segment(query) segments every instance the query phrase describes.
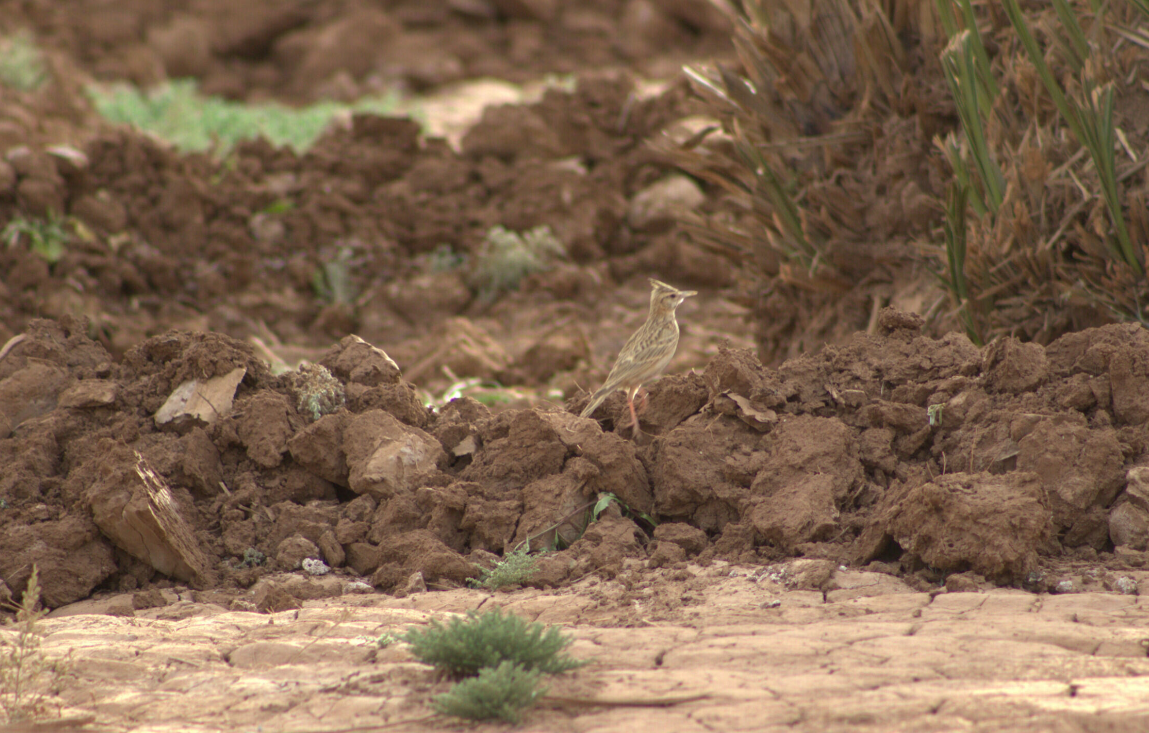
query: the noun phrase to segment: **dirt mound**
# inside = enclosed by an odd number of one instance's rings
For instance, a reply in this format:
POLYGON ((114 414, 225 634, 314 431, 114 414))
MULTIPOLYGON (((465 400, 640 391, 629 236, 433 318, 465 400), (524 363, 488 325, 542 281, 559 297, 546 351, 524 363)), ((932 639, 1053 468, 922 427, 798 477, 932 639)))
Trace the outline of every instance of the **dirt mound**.
MULTIPOLYGON (((1112 326, 1069 335, 1043 349, 1003 340, 980 351, 958 334, 935 340, 919 334, 915 319, 888 309, 881 316, 882 331, 767 370, 747 351, 723 349, 702 374, 668 378, 652 387, 640 437, 634 441, 561 409, 516 409, 495 413, 466 397, 435 413, 423 407, 389 355, 354 336, 329 349, 310 374, 271 375, 247 345, 220 334, 169 333, 146 340, 116 365, 82 320, 36 321, 0 362, 0 417, 4 425, 0 573, 18 594, 36 562, 49 606, 85 599, 95 589, 128 591, 178 582, 242 592, 269 572, 330 566, 388 591, 457 586, 478 572, 475 565, 530 538, 533 548, 565 538, 571 548, 550 557, 535 583, 559 585, 593 571, 614 575, 627 557, 670 566, 691 556, 752 561, 793 555, 887 565, 925 586, 968 571, 1000 583, 1044 587, 1057 579, 1057 557, 1140 564, 1149 545, 1149 501, 1145 490, 1149 337, 1136 327, 1112 326), (608 491, 621 503, 583 531, 587 504, 608 491), (663 522, 657 528, 638 518, 650 514, 663 522)), ((606 402, 622 427, 625 404, 606 402)))
POLYGON ((544 385, 557 374, 584 373, 594 351, 609 352, 616 335, 588 324, 614 318, 604 297, 612 281, 653 274, 686 284, 721 286, 730 279, 727 268, 695 268, 698 249, 647 217, 628 223, 632 201, 648 207, 651 194, 665 203, 659 182, 671 169, 645 142, 686 112, 685 88, 679 84, 657 97, 641 99, 627 75, 584 77, 575 93, 552 91, 533 107, 491 107, 455 152, 440 139, 425 140, 411 120, 357 115, 301 157, 263 142, 240 144, 226 162, 203 155, 182 156, 143 135, 121 130, 97 136, 70 158, 46 148, 23 148, 10 155, 10 190, 0 192, 0 219, 68 212, 81 227, 54 263, 23 246, 0 248, 0 338, 12 337, 32 318, 87 314, 97 337, 114 357, 173 326, 318 349, 351 331, 384 345, 424 388, 444 387, 443 364, 461 376, 496 378, 505 384, 544 385), (553 271, 528 278, 519 291, 492 303, 476 297, 470 282, 486 235, 496 225, 517 231, 547 224, 568 253, 553 271), (472 355, 461 366, 440 353, 457 334, 445 334, 456 315, 468 319, 459 326, 478 347, 450 346, 453 360, 472 355), (330 273, 341 279, 338 288, 320 287, 330 273), (548 134, 523 136, 524 125, 548 134))

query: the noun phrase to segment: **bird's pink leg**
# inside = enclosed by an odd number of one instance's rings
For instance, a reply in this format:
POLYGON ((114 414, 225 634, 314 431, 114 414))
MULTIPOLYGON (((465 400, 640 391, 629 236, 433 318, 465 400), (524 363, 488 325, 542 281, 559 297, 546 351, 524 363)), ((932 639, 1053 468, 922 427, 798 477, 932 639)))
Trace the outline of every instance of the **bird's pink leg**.
POLYGON ((637 405, 636 410, 638 412, 642 412, 646 408, 648 395, 647 391, 639 387, 636 392, 636 396, 640 398, 640 403, 637 405))
POLYGON ((639 431, 639 424, 633 400, 634 394, 636 390, 628 390, 628 405, 632 419, 631 426, 633 428, 635 436, 639 431))

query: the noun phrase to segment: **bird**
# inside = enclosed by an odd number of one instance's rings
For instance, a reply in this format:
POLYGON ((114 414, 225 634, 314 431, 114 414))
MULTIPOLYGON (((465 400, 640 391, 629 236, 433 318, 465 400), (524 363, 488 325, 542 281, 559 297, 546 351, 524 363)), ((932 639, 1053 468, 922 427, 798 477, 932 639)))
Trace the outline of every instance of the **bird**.
POLYGON ((643 384, 655 379, 661 374, 675 354, 679 338, 679 329, 675 314, 677 307, 688 297, 696 295, 696 291, 683 291, 652 278, 650 282, 652 287, 649 312, 646 321, 627 341, 622 348, 615 363, 603 385, 593 394, 588 404, 581 413, 581 417, 589 417, 606 398, 617 389, 625 389, 633 427, 637 435, 638 421, 633 398, 643 384))

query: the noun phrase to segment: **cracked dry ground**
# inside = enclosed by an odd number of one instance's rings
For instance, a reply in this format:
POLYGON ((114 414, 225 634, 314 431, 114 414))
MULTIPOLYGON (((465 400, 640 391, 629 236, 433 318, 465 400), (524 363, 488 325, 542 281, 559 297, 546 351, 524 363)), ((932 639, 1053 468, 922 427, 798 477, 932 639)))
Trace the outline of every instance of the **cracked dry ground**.
POLYGON ((1141 597, 1104 593, 1039 596, 1019 590, 994 589, 983 593, 924 593, 882 573, 833 570, 831 591, 792 589, 816 563, 799 560, 766 571, 716 563, 650 571, 635 561, 614 579, 587 578, 555 592, 530 589, 496 595, 464 590, 419 594, 402 599, 374 596, 304 602, 302 609, 263 615, 233 611, 164 590, 169 606, 137 611, 133 618, 98 613, 47 620, 47 651, 74 650, 76 681, 65 693, 66 704, 96 713, 102 729, 148 731, 341 730, 413 720, 398 730, 502 730, 503 725, 458 726, 442 719, 427 721, 427 700, 449 686, 396 645, 378 650, 373 639, 448 612, 499 605, 530 619, 565 626, 574 640, 572 655, 594 660, 591 665, 553 679, 547 700, 527 716, 523 731, 1138 731, 1149 722, 1149 664, 1145 652, 1149 605, 1141 597), (633 706, 658 699, 669 704, 633 706))

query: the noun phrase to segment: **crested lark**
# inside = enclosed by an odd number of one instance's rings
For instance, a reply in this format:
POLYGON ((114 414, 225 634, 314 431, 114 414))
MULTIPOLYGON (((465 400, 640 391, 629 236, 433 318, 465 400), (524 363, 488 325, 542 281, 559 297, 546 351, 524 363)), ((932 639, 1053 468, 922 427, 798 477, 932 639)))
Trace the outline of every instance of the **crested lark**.
POLYGON ((696 291, 683 291, 651 278, 652 288, 649 313, 646 322, 628 340, 622 348, 616 362, 603 385, 592 396, 590 401, 581 413, 581 417, 587 417, 614 391, 621 388, 626 389, 628 404, 632 420, 631 424, 638 432, 638 421, 633 399, 641 385, 658 377, 669 363, 675 353, 679 338, 679 329, 675 315, 676 308, 688 297, 695 295, 696 291))

